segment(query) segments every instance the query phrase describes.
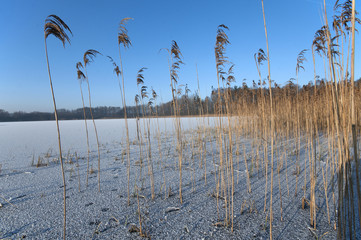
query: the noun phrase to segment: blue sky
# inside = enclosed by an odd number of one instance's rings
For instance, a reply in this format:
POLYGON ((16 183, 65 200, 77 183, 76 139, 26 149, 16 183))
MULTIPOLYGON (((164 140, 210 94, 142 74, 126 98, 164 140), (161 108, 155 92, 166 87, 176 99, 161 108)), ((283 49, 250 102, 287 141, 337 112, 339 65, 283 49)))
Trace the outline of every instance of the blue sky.
MULTIPOLYGON (((193 93, 197 88, 196 63, 198 68, 202 98, 211 92, 211 86, 217 86, 214 52, 214 48, 217 26, 222 23, 229 27, 228 35, 231 43, 227 49, 227 56, 235 65, 236 85, 241 85, 244 78, 250 87, 252 80, 258 80, 257 70, 252 55, 260 48, 266 49, 262 15, 261 0, 245 1, 214 1, 186 0, 182 1, 166 0, 159 1, 139 0, 116 0, 92 1, 88 0, 72 1, 68 0, 58 1, 41 0, 33 1, 3 1, 0 10, 0 28, 2 32, 0 36, 0 108, 11 112, 18 111, 53 111, 45 57, 43 28, 45 18, 51 14, 57 15, 68 24, 74 35, 71 39, 71 44, 64 49, 59 41, 53 37, 48 37, 48 49, 54 87, 58 108, 72 109, 81 107, 81 100, 79 86, 76 74, 75 64, 82 59, 84 52, 89 49, 96 49, 105 55, 97 57, 89 66, 88 70, 93 106, 120 106, 121 102, 117 80, 112 66, 105 56, 111 55, 119 65, 117 34, 120 19, 131 16, 134 20, 128 22, 127 27, 133 46, 127 50, 121 49, 122 53, 127 101, 128 105, 134 105, 134 97, 137 92, 136 81, 137 71, 142 67, 148 67, 144 74, 146 85, 155 89, 161 96, 163 101, 169 101, 171 97, 167 56, 166 52, 158 52, 162 48, 170 48, 172 40, 176 40, 183 54, 185 65, 181 66, 179 84, 187 84, 193 93)), ((264 0, 269 38, 272 79, 282 85, 295 75, 295 70, 297 54, 303 49, 310 49, 314 33, 323 25, 322 0, 264 0)), ((300 85, 313 80, 312 56, 310 50, 306 55, 307 61, 304 66, 306 71, 300 73, 300 85)), ((335 1, 327 1, 329 20, 333 14, 333 5, 335 1)), ((360 50, 356 54, 356 68, 361 60, 360 50)), ((356 38, 356 49, 360 46, 359 34, 356 38)), ((356 69, 356 79, 360 77, 361 71, 356 69)), ((267 69, 265 64, 262 70, 265 78, 267 69)), ((318 74, 322 77, 324 70, 319 68, 318 74)), ((317 58, 318 66, 322 66, 321 58, 317 58)), ((356 10, 361 8, 358 0, 356 10)))

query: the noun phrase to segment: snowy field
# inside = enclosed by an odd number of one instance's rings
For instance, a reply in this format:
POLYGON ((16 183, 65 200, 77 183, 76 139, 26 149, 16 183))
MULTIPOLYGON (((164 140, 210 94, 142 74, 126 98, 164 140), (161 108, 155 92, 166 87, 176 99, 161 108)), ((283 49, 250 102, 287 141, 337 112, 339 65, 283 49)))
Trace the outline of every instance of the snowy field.
MULTIPOLYGON (((143 228, 151 239, 269 239, 269 224, 266 220, 268 211, 264 212, 265 192, 265 175, 262 169, 263 156, 270 156, 269 150, 265 151, 251 136, 237 136, 237 131, 233 132, 233 151, 235 179, 234 206, 234 232, 228 227, 219 226, 219 221, 225 217, 224 200, 215 196, 219 167, 220 151, 216 132, 217 118, 182 118, 183 160, 183 205, 179 200, 179 176, 176 132, 174 128, 174 119, 170 118, 150 119, 151 142, 150 146, 154 172, 155 198, 151 200, 151 187, 147 161, 149 154, 146 135, 147 120, 139 120, 142 137, 142 146, 138 140, 135 119, 128 120, 130 131, 130 206, 127 205, 127 171, 126 138, 124 120, 95 120, 99 134, 101 163, 100 172, 101 192, 98 192, 97 147, 92 121, 88 121, 90 148, 90 162, 92 169, 89 180, 89 186, 85 188, 87 151, 84 121, 61 121, 60 124, 67 192, 67 239, 140 239, 139 234, 128 232, 132 225, 139 226, 139 214, 135 189, 135 184, 140 188, 139 197, 143 228), (250 174, 250 185, 252 190, 249 194, 247 173, 250 174), (175 207, 178 211, 167 211, 175 207), (143 158, 143 166, 139 161, 143 158)), ((0 179, 0 239, 62 239, 62 199, 63 189, 58 154, 56 125, 54 121, 47 122, 28 122, 0 123, 0 162, 1 166, 0 179), (38 159, 42 160, 40 166, 36 167, 38 159)), ((302 165, 298 183, 294 174, 296 157, 292 152, 293 141, 286 144, 281 142, 275 147, 276 161, 282 162, 281 172, 277 173, 277 166, 274 167, 273 206, 274 215, 273 226, 273 239, 314 239, 321 236, 325 239, 336 239, 334 211, 331 188, 328 189, 328 201, 330 208, 330 224, 328 220, 321 169, 326 169, 325 160, 319 161, 316 187, 317 219, 317 230, 311 230, 309 208, 302 209, 301 199, 304 193, 304 171, 309 172, 308 164, 302 165), (297 184, 297 196, 294 195, 297 184)), ((301 164, 308 157, 304 143, 300 154, 301 164)), ((321 144, 327 149, 327 140, 321 138, 321 144)), ((307 198, 309 199, 309 180, 307 180, 307 198)), ((268 192, 271 186, 268 179, 268 192)))
MULTIPOLYGON (((0 122, 0 162, 3 168, 10 168, 25 167, 29 165, 33 156, 37 157, 45 154, 50 151, 54 154, 58 154, 58 141, 55 121, 42 121, 40 122, 0 122)), ((69 151, 84 154, 87 152, 85 125, 84 120, 70 120, 68 121, 59 121, 63 153, 65 154, 69 151)), ((122 119, 112 119, 110 120, 95 120, 99 138, 100 145, 117 144, 126 143, 126 138, 125 121, 122 119)), ((161 133, 166 134, 174 134, 174 122, 173 118, 150 119, 151 126, 150 127, 152 135, 157 134, 158 126, 161 133)), ((198 118, 192 117, 182 119, 182 130, 196 129, 204 122, 198 118)), ((92 120, 87 120, 89 136, 90 147, 92 151, 96 151, 97 145, 92 120)), ((137 137, 136 124, 136 119, 128 119, 130 142, 134 141, 137 137)), ((216 118, 206 118, 207 125, 213 126, 217 120, 216 118)), ((145 120, 139 120, 139 123, 143 130, 145 120)))

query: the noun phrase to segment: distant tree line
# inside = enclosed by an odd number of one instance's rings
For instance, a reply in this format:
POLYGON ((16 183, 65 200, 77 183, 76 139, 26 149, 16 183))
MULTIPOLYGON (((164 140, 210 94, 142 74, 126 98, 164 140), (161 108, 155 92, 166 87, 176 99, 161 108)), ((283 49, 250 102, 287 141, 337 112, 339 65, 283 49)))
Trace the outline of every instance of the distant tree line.
MULTIPOLYGON (((149 106, 148 104, 141 106, 127 106, 127 110, 128 118, 133 118, 147 116, 173 116, 172 101, 154 106, 149 106)), ((54 113, 50 112, 41 112, 37 111, 31 112, 18 111, 10 113, 0 108, 0 122, 25 121, 42 121, 55 120, 54 113)), ((208 105, 208 113, 213 114, 213 108, 209 97, 202 101, 197 95, 190 97, 186 97, 182 96, 179 100, 181 108, 181 116, 190 115, 199 115, 200 107, 202 103, 205 114, 208 105)), ((101 119, 124 118, 124 108, 116 107, 98 106, 100 107, 93 107, 92 112, 95 119, 101 119)), ((58 109, 58 116, 59 120, 73 120, 84 119, 84 112, 83 108, 78 108, 73 110, 62 109, 58 109)), ((89 107, 85 107, 85 111, 87 119, 91 119, 90 111, 89 107)))
MULTIPOLYGON (((211 95, 202 100, 197 94, 185 94, 178 96, 178 101, 181 116, 192 116, 201 114, 205 115, 213 114, 217 108, 218 89, 212 88, 211 95)), ((260 92, 262 88, 254 82, 250 88, 245 82, 241 86, 237 86, 225 88, 221 88, 221 92, 230 91, 231 100, 232 106, 244 106, 257 104, 260 99, 260 92)), ((165 116, 174 116, 172 102, 170 101, 165 103, 154 105, 150 102, 144 105, 132 106, 127 107, 127 113, 129 118, 156 116, 162 117, 165 116)), ((54 120, 54 113, 34 111, 29 113, 21 111, 10 113, 4 110, 0 109, 0 122, 25 121, 41 121, 54 120)), ((301 95, 303 93, 312 94, 315 89, 312 82, 300 87, 295 84, 290 80, 282 87, 275 83, 273 87, 274 99, 285 97, 295 98, 297 86, 301 95)), ((124 109, 119 107, 112 107, 101 106, 92 108, 94 119, 124 118, 124 109)), ((84 119, 84 111, 82 107, 74 110, 60 109, 58 111, 59 120, 73 120, 84 119)), ((323 80, 316 80, 316 90, 320 93, 325 89, 328 83, 323 80)), ((355 81, 356 89, 356 94, 361 94, 361 78, 355 81)), ((90 114, 90 109, 86 106, 85 111, 87 119, 91 119, 90 114)), ((265 96, 269 93, 263 87, 265 96)))

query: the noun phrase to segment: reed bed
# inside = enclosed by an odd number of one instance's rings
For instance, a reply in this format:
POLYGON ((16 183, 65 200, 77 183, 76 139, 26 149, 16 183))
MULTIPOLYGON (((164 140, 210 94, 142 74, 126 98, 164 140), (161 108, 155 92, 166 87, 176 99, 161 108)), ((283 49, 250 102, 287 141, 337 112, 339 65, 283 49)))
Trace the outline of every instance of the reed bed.
MULTIPOLYGON (((230 87, 236 80, 233 71, 235 66, 226 55, 226 49, 231 41, 226 34, 231 30, 225 25, 218 25, 214 48, 217 77, 217 89, 213 90, 211 97, 203 101, 200 97, 199 78, 197 68, 198 93, 191 105, 188 86, 179 84, 179 73, 184 60, 177 41, 172 41, 171 48, 167 50, 170 82, 172 97, 171 106, 176 136, 161 134, 159 119, 162 105, 157 105, 158 94, 153 89, 148 93, 144 75, 146 68, 141 68, 137 74, 138 93, 135 97, 136 113, 136 139, 137 151, 131 151, 132 142, 129 135, 123 68, 120 52, 120 45, 128 48, 131 44, 125 24, 130 18, 121 20, 118 37, 120 68, 110 56, 118 80, 126 126, 126 144, 119 150, 127 156, 127 204, 131 203, 132 191, 136 197, 139 231, 141 237, 148 237, 141 206, 141 198, 150 188, 152 202, 158 198, 169 199, 174 193, 178 193, 180 205, 184 204, 184 192, 191 195, 200 187, 195 179, 201 172, 204 185, 211 189, 211 196, 215 198, 214 211, 218 214, 213 226, 226 228, 233 233, 239 212, 234 211, 240 208, 241 215, 247 207, 249 213, 263 212, 265 221, 263 227, 268 230, 268 238, 273 239, 275 221, 283 222, 287 215, 287 204, 292 200, 298 202, 304 211, 308 210, 310 230, 313 234, 317 229, 321 211, 326 214, 329 226, 337 231, 337 239, 357 239, 361 226, 361 197, 358 142, 360 133, 361 84, 355 82, 354 70, 355 38, 356 24, 361 22, 356 16, 355 0, 336 1, 332 29, 328 22, 326 5, 324 1, 324 25, 315 34, 309 45, 312 51, 303 50, 295 57, 296 69, 295 73, 296 79, 291 78, 283 88, 271 79, 271 58, 269 51, 265 9, 261 0, 267 51, 261 49, 253 56, 260 80, 250 88, 244 83, 240 89, 230 87), (298 83, 304 69, 303 64, 311 53, 314 66, 316 53, 324 64, 324 78, 320 79, 314 67, 314 82, 300 88, 298 83), (199 125, 195 132, 183 131, 182 112, 191 115, 191 111, 199 117, 199 125), (168 168, 176 169, 180 175, 177 181, 166 172, 168 168), (217 120, 215 125, 209 124, 208 113, 213 113, 217 120), (190 171, 190 180, 183 182, 184 172, 190 171), (143 172, 145 155, 147 160, 148 173, 143 172), (257 195, 264 186, 264 197, 257 195), (240 192, 248 197, 239 200, 240 192), (267 72, 261 66, 267 61, 267 72), (157 118, 155 125, 150 122, 153 117, 157 118), (191 191, 183 191, 190 183, 191 191), (169 159, 173 159, 174 163, 170 165, 169 159), (206 178, 210 173, 214 178, 206 178), (175 144, 167 146, 170 141, 175 144)), ((98 149, 98 188, 100 192, 100 145, 91 107, 90 89, 86 67, 99 52, 89 49, 84 55, 84 62, 77 64, 78 80, 87 82, 90 112, 95 130, 98 149)), ((59 18, 51 15, 45 22, 45 42, 48 36, 53 35, 61 40, 63 44, 70 39, 64 32, 71 29, 59 18)), ((64 240, 66 236, 66 203, 65 180, 60 141, 60 132, 58 127, 60 159, 64 184, 64 240)), ((86 173, 86 187, 88 183, 90 155, 87 126, 86 133, 88 151, 86 173)), ((85 121, 86 119, 84 97, 81 91, 85 121)), ((55 99, 53 94, 55 116, 57 120, 55 99)))

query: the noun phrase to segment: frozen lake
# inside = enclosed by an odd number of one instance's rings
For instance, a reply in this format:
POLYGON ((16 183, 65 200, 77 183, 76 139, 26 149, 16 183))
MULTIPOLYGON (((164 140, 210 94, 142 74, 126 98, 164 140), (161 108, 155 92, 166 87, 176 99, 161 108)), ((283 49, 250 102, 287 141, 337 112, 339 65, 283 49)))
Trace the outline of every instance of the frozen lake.
MULTIPOLYGON (((40 121, 36 122, 0 122, 0 163, 3 169, 8 168, 17 168, 26 167, 30 165, 32 158, 51 151, 55 156, 58 152, 58 147, 56 125, 56 121, 40 121)), ((85 124, 84 120, 68 120, 59 122, 61 134, 61 138, 63 154, 65 154, 69 151, 84 154, 87 150, 85 124)), ((99 138, 100 145, 121 143, 125 143, 126 137, 125 123, 124 119, 107 119, 105 120, 95 120, 99 138)), ((158 126, 161 133, 166 134, 173 135, 174 131, 174 118, 154 118, 150 120, 151 135, 157 134, 158 126)), ((182 131, 186 131, 191 129, 195 129, 202 125, 214 126, 218 118, 210 117, 203 118, 191 117, 189 118, 181 118, 182 131)), ((93 124, 91 120, 87 120, 90 147, 91 151, 96 151, 96 139, 93 124)), ((136 119, 128 119, 130 141, 135 140, 137 135, 136 124, 136 119)), ((142 130, 146 127, 146 123, 147 119, 140 119, 139 124, 142 130)))
MULTIPOLYGON (((238 239, 242 237, 262 239, 269 239, 269 234, 265 221, 269 213, 264 211, 264 207, 272 193, 274 210, 273 233, 276 239, 312 239, 309 229, 309 208, 302 209, 301 199, 305 183, 308 197, 311 181, 307 178, 304 183, 303 173, 310 172, 309 161, 301 164, 299 180, 295 174, 297 156, 294 152, 295 141, 291 139, 285 144, 281 137, 275 146, 274 183, 272 190, 265 169, 271 172, 271 164, 266 165, 265 159, 271 159, 270 149, 263 139, 259 139, 254 132, 252 119, 232 117, 232 155, 226 150, 221 157, 220 145, 223 149, 228 149, 228 132, 225 128, 223 142, 219 144, 219 134, 213 127, 218 125, 218 117, 202 117, 181 118, 182 128, 182 185, 183 205, 179 201, 180 171, 174 118, 150 119, 151 145, 151 155, 144 132, 149 119, 139 120, 139 125, 143 134, 142 141, 137 141, 137 119, 129 119, 130 147, 129 180, 127 169, 125 124, 124 119, 96 120, 100 144, 100 174, 98 174, 97 147, 92 120, 87 122, 91 150, 90 159, 89 184, 86 188, 87 170, 87 146, 84 120, 60 121, 60 125, 67 195, 67 239, 136 239, 137 233, 129 233, 129 225, 139 223, 138 202, 147 230, 152 238, 167 239, 170 235, 183 239, 238 239), (225 187, 231 183, 227 165, 220 166, 222 159, 230 163, 229 156, 233 156, 234 182, 234 232, 227 228, 215 226, 225 215, 225 198, 217 198, 217 188, 223 182, 225 187), (139 201, 135 196, 136 186, 142 196, 139 201), (168 207, 178 207, 179 211, 167 212, 168 207), (128 183, 130 183, 130 205, 127 198, 128 183), (151 184, 150 165, 154 178, 154 185, 151 184), (100 177, 101 192, 98 191, 98 177, 100 177), (152 201, 152 185, 155 195, 152 201), (158 125, 161 133, 158 139, 158 125)), ((39 122, 0 122, 0 162, 2 169, 0 174, 1 204, 0 239, 19 239, 25 237, 31 239, 60 239, 62 235, 63 184, 59 164, 52 160, 58 157, 56 121, 43 121, 39 122), (50 164, 36 166, 38 157, 50 164), (33 157, 36 164, 31 166, 33 157)), ((327 171, 328 186, 331 186, 331 165, 323 161, 317 167, 317 193, 316 204, 319 208, 317 215, 318 236, 327 233, 322 239, 336 239, 336 232, 328 221, 326 200, 331 211, 330 222, 334 222, 337 216, 331 213, 336 206, 331 197, 331 191, 327 200, 323 194, 323 171, 327 171)), ((321 153, 327 154, 327 138, 320 138, 320 149, 324 149, 321 153)), ((303 144, 299 159, 307 159, 307 145, 303 144)), ((228 119, 222 119, 222 127, 227 128, 228 119)))

